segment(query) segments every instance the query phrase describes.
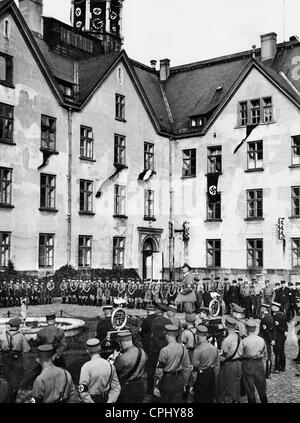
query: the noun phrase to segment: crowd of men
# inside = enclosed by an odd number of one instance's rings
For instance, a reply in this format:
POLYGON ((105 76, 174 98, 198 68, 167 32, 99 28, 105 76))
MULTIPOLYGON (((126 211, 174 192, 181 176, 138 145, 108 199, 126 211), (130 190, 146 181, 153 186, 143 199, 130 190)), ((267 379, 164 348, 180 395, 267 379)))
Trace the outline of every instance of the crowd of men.
MULTIPOLYGON (((24 279, 6 280, 0 281, 0 307, 6 307, 19 306, 24 299, 27 305, 34 305, 51 304, 53 296, 62 297, 62 304, 95 305, 93 306, 114 305, 114 300, 120 298, 125 299, 125 306, 132 309, 145 309, 147 304, 153 302, 159 302, 165 305, 177 303, 178 311, 182 311, 182 300, 176 301, 183 286, 182 282, 153 281, 147 280, 143 282, 137 279, 122 279, 118 280, 100 279, 92 280, 88 278, 82 279, 64 279, 55 283, 53 279, 40 279, 22 278, 24 279)), ((240 278, 236 280, 225 277, 205 278, 201 280, 190 272, 190 268, 186 263, 182 268, 188 270, 183 279, 193 292, 193 308, 198 309, 202 306, 208 307, 214 297, 214 293, 218 293, 218 298, 222 305, 222 313, 227 315, 230 311, 230 304, 234 303, 244 308, 246 318, 260 318, 260 306, 262 302, 270 305, 273 300, 280 303, 283 311, 289 322, 295 316, 297 299, 300 295, 300 282, 278 282, 273 286, 267 279, 262 287, 255 278, 249 282, 240 278)))

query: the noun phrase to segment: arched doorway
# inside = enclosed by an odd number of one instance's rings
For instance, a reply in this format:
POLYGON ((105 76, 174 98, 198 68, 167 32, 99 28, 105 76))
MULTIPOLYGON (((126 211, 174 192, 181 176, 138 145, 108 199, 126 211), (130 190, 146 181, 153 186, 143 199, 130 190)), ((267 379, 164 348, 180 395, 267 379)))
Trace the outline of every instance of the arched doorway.
POLYGON ((153 254, 156 250, 157 251, 154 240, 153 239, 148 237, 149 238, 146 238, 143 244, 142 252, 143 258, 143 272, 142 270, 143 276, 143 280, 148 279, 152 279, 153 277, 153 254))

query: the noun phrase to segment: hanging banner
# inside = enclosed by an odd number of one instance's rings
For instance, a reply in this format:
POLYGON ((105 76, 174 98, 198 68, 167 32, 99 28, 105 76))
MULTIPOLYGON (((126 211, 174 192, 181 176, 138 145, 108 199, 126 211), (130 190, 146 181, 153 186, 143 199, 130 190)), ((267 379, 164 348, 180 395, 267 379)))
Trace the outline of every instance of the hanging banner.
POLYGON ((109 19, 110 17, 110 30, 112 33, 116 35, 120 35, 120 16, 122 5, 122 0, 111 0, 110 14, 109 19))
POLYGON ((86 14, 86 1, 84 0, 75 0, 74 3, 74 28, 78 30, 84 30, 85 28, 86 14))
POLYGON ((218 183, 219 173, 208 173, 207 176, 207 190, 208 198, 211 203, 213 202, 217 202, 220 200, 220 196, 218 193, 218 183))
POLYGON ((91 16, 91 20, 90 31, 93 32, 97 32, 102 34, 105 32, 106 18, 106 1, 100 0, 91 0, 90 4, 91 16))

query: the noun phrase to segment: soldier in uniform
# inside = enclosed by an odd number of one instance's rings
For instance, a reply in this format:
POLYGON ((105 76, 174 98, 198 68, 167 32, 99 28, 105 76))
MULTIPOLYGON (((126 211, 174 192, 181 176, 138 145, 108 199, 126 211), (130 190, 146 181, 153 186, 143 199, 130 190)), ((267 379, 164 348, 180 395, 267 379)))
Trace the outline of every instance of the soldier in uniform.
POLYGON ((112 305, 107 305, 103 307, 103 309, 104 317, 101 317, 98 322, 96 332, 96 336, 100 341, 100 342, 104 340, 107 335, 108 330, 109 331, 114 331, 114 329, 111 322, 111 319, 113 307, 112 305))
POLYGON ((52 344, 55 351, 52 359, 55 366, 61 367, 65 367, 64 352, 67 346, 66 340, 65 338, 64 331, 56 326, 56 317, 54 313, 50 313, 46 315, 47 326, 41 329, 37 333, 37 345, 47 345, 52 344))
POLYGON ((218 349, 207 341, 208 331, 207 327, 200 324, 197 328, 196 339, 197 347, 194 351, 191 364, 193 368, 189 384, 191 394, 194 390, 194 394, 193 403, 213 403, 216 399, 216 387, 217 379, 219 374, 220 366, 219 352, 218 349))
POLYGON ((147 359, 147 355, 144 350, 133 345, 131 332, 127 329, 122 331, 118 332, 118 338, 120 345, 120 349, 121 353, 116 358, 114 363, 121 386, 121 392, 117 402, 124 403, 142 403, 145 396, 145 390, 143 380, 143 376, 147 359))
POLYGON ((15 402, 17 395, 20 383, 22 379, 24 370, 23 363, 24 354, 28 353, 30 350, 29 344, 25 337, 19 330, 21 323, 21 319, 17 317, 9 320, 10 329, 6 331, 4 340, 0 339, 0 349, 2 352, 2 357, 4 368, 4 374, 9 386, 9 403, 15 402))
POLYGON ((160 398, 160 402, 165 403, 181 403, 183 400, 185 386, 187 386, 189 381, 191 370, 191 366, 187 350, 182 344, 178 344, 176 340, 178 333, 176 326, 172 325, 165 325, 165 333, 167 345, 161 349, 159 356, 155 374, 154 395, 155 397, 160 398))
POLYGON ((67 291, 67 285, 65 279, 62 279, 62 281, 60 285, 60 294, 62 298, 62 303, 64 304, 66 303, 67 291))
POLYGON ((182 324, 180 320, 181 319, 176 318, 177 309, 178 308, 174 305, 171 304, 167 306, 167 310, 166 315, 167 313, 167 317, 172 323, 172 324, 178 328, 179 336, 181 336, 182 328, 182 324))
POLYGON ((233 303, 240 305, 240 289, 238 285, 237 284, 237 280, 232 280, 232 283, 228 291, 228 299, 230 304, 233 303))
POLYGON ((3 369, 4 365, 0 361, 0 404, 7 403, 9 403, 9 386, 7 381, 5 377, 4 378, 3 369))
POLYGON ((242 353, 243 359, 242 363, 243 375, 243 380, 248 399, 248 403, 256 403, 255 392, 256 387, 261 403, 267 403, 266 386, 266 380, 263 359, 266 355, 266 346, 263 338, 255 334, 256 328, 256 322, 251 319, 247 321, 246 326, 249 335, 242 341, 242 353))
POLYGON ((197 275, 194 279, 195 283, 194 286, 196 298, 196 309, 197 313, 198 311, 202 305, 202 299, 203 301, 202 294, 202 285, 199 277, 197 275))
POLYGON ((40 403, 72 403, 76 402, 76 393, 74 384, 70 373, 66 370, 55 366, 53 362, 53 357, 57 350, 52 346, 54 345, 45 344, 39 346, 38 349, 37 362, 41 365, 42 369, 41 373, 34 381, 32 394, 33 396, 33 402, 40 403))
POLYGON ((274 324, 275 331, 274 332, 274 339, 275 343, 273 349, 275 356, 275 368, 274 370, 276 374, 280 371, 285 371, 286 364, 285 347, 285 343, 288 331, 287 319, 285 315, 280 309, 280 303, 272 302, 272 306, 271 308, 273 312, 274 324))
POLYGON ((251 316, 252 305, 252 301, 250 295, 250 289, 249 284, 247 280, 246 279, 240 289, 241 290, 241 294, 242 306, 244 307, 245 311, 245 317, 248 318, 251 316))
MULTIPOLYGON (((296 308, 295 324, 295 333, 297 338, 298 348, 298 352, 297 356, 293 360, 296 364, 300 364, 300 295, 298 296, 296 296, 296 304, 297 310, 296 308)), ((299 371, 296 375, 298 377, 300 377, 299 371)), ((296 286, 297 284, 299 282, 296 282, 296 286)))
MULTIPOLYGON (((147 317, 142 320, 141 327, 140 335, 143 348, 147 355, 147 357, 150 357, 151 351, 151 341, 152 327, 152 323, 157 316, 154 305, 152 304, 147 304, 146 307, 147 313, 147 317)), ((148 359, 146 364, 147 380, 147 392, 145 393, 152 394, 153 388, 153 380, 152 383, 152 387, 151 387, 149 374, 151 374, 151 371, 149 367, 149 359, 148 359)))
POLYGON ((288 321, 290 321, 294 318, 296 311, 296 292, 294 283, 290 282, 288 283, 289 291, 289 302, 288 317, 288 321))
POLYGON ((270 305, 266 303, 261 303, 261 319, 260 324, 259 335, 264 339, 266 347, 267 354, 266 367, 266 379, 269 379, 271 374, 272 368, 272 347, 275 343, 274 338, 274 321, 273 317, 270 312, 270 305))
POLYGON ((290 290, 286 285, 286 281, 282 280, 281 282, 281 286, 278 290, 275 302, 279 302, 281 305, 281 309, 287 318, 288 320, 289 318, 290 298, 289 292, 290 294, 290 290))
POLYGON ((247 335, 246 326, 245 313, 245 309, 234 303, 232 305, 231 313, 234 318, 235 318, 236 322, 236 328, 239 334, 242 339, 246 337, 247 335))
POLYGON ((241 365, 242 349, 241 338, 236 331, 236 320, 231 317, 227 317, 225 322, 227 330, 227 335, 221 345, 221 349, 220 362, 221 366, 219 375, 218 398, 218 402, 240 402, 240 392, 242 373, 242 363, 241 365))
POLYGON ((272 300, 273 300, 274 292, 273 288, 271 287, 269 279, 265 281, 265 286, 263 290, 263 298, 264 304, 267 304, 271 306, 272 300))
POLYGON ((78 390, 83 403, 115 403, 117 400, 121 390, 121 388, 115 367, 112 363, 102 358, 100 354, 101 350, 100 341, 96 338, 87 340, 86 345, 86 350, 91 359, 82 366, 80 374, 78 390))
POLYGON ((150 354, 148 357, 149 362, 148 383, 148 387, 153 394, 153 387, 155 371, 159 355, 161 349, 167 345, 167 341, 165 335, 165 326, 172 323, 168 318, 164 317, 163 312, 167 310, 162 307, 157 305, 157 315, 152 324, 151 333, 151 347, 150 354))
POLYGON ((188 350, 190 362, 192 362, 192 359, 193 353, 196 347, 196 329, 194 325, 195 325, 196 317, 194 313, 187 313, 185 317, 186 324, 186 328, 183 331, 181 335, 181 341, 183 345, 185 345, 186 349, 188 350))
POLYGON ((194 291, 193 288, 194 281, 193 274, 190 272, 191 268, 186 262, 182 267, 183 275, 183 280, 181 284, 181 289, 176 299, 176 303, 181 303, 183 304, 183 308, 185 312, 190 312, 194 311, 194 305, 196 301, 196 296, 194 291))

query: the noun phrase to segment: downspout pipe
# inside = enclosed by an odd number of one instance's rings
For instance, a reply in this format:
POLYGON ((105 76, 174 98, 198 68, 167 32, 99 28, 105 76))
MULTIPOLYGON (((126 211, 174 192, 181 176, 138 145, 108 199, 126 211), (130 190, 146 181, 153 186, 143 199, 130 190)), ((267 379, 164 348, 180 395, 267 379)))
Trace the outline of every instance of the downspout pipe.
POLYGON ((173 177, 173 172, 172 168, 173 164, 172 157, 173 157, 172 152, 172 144, 173 140, 171 137, 169 140, 169 199, 170 203, 169 216, 169 231, 172 233, 169 233, 169 277, 170 283, 174 278, 174 224, 174 200, 173 177))
POLYGON ((68 201, 67 224, 67 264, 71 266, 72 248, 72 121, 73 117, 71 107, 68 110, 68 166, 67 181, 68 201))

